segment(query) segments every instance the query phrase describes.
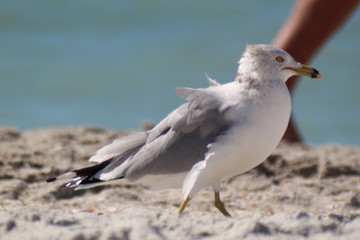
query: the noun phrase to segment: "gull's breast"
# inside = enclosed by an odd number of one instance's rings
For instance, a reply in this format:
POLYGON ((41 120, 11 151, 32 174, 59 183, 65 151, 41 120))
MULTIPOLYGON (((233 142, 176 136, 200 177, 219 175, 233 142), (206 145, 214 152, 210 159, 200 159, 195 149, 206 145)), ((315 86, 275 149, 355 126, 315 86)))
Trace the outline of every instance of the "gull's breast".
POLYGON ((262 96, 262 99, 258 99, 247 107, 246 111, 238 111, 240 121, 232 126, 225 135, 218 137, 217 141, 210 146, 208 154, 212 156, 207 158, 206 168, 212 176, 217 175, 219 180, 223 178, 228 177, 248 171, 261 163, 269 156, 279 143, 287 127, 291 111, 291 99, 288 90, 284 84, 284 88, 278 88, 270 94, 262 96))

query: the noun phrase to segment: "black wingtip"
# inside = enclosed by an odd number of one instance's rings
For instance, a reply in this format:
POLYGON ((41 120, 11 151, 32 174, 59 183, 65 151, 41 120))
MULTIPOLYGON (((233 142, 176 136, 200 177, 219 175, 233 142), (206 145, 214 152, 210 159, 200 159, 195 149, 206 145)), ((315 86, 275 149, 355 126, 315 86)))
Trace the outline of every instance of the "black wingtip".
POLYGON ((58 190, 67 189, 72 189, 76 190, 93 187, 107 181, 104 181, 90 177, 78 177, 70 181, 65 183, 58 187, 58 190))
POLYGON ((72 180, 58 187, 59 190, 65 188, 76 188, 80 185, 97 183, 102 181, 95 178, 94 177, 95 174, 102 169, 109 165, 113 159, 109 159, 109 160, 103 162, 99 164, 92 166, 67 172, 57 177, 54 177, 46 179, 46 182, 49 183, 53 182, 57 180, 69 179, 73 179, 72 180))

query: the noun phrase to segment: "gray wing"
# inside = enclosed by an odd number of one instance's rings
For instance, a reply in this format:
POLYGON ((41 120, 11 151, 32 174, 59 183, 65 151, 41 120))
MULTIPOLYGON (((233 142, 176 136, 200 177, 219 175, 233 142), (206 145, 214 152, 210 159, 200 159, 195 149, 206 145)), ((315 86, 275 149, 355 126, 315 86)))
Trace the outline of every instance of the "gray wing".
POLYGON ((145 175, 152 174, 168 174, 189 171, 196 162, 203 160, 206 153, 208 144, 214 142, 218 136, 222 134, 229 129, 229 124, 225 119, 223 114, 226 109, 214 93, 206 89, 177 88, 177 94, 189 101, 175 110, 156 126, 148 132, 146 143, 140 146, 136 151, 127 155, 125 160, 122 158, 116 159, 95 176, 101 180, 109 180, 123 177, 132 180, 136 180, 145 175))

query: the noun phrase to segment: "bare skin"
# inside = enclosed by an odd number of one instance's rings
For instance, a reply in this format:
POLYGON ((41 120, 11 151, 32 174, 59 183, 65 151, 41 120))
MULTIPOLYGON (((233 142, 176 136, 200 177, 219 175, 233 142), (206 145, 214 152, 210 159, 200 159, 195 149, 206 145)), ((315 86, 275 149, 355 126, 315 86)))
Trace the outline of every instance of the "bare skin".
MULTIPOLYGON (((340 28, 356 9, 359 4, 359 0, 345 0, 341 1, 337 0, 297 0, 293 11, 286 22, 277 35, 273 42, 274 45, 285 50, 301 63, 308 63, 332 35, 340 28)), ((301 142, 302 138, 296 127, 296 125, 292 117, 283 139, 289 142, 301 142)), ((298 82, 298 78, 292 78, 286 82, 291 93, 293 93, 298 82)))

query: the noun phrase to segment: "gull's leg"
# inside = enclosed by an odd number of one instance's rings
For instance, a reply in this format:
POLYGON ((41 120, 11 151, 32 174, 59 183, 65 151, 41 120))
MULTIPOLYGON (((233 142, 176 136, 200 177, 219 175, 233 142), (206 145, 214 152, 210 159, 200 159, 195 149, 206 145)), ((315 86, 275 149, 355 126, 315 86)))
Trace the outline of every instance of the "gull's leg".
POLYGON ((220 195, 219 192, 215 192, 215 206, 224 216, 231 217, 231 216, 226 209, 223 203, 220 199, 220 195))
POLYGON ((188 196, 182 203, 178 212, 178 214, 182 214, 182 212, 183 212, 185 208, 188 204, 190 200, 190 199, 188 196))
POLYGON ((231 217, 231 216, 226 209, 223 203, 220 199, 220 182, 216 182, 215 184, 214 182, 213 188, 215 195, 215 206, 224 216, 231 217))

